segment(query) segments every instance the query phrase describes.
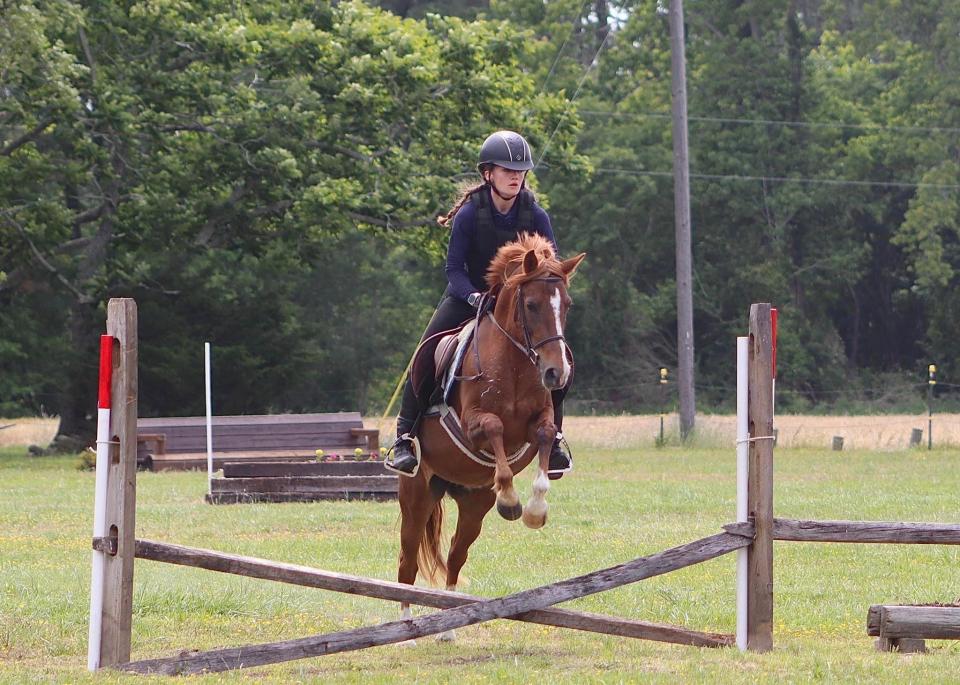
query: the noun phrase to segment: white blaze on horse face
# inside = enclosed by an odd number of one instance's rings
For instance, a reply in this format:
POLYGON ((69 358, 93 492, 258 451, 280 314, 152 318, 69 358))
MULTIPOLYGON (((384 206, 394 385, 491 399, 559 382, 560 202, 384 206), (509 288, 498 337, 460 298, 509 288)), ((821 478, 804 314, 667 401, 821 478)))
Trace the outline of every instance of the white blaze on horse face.
MULTIPOLYGON (((550 299, 550 303, 553 309, 555 317, 556 330, 557 336, 563 336, 563 330, 561 320, 561 294, 558 287, 554 294, 550 299)), ((568 361, 564 343, 560 340, 561 348, 561 353, 563 368, 562 377, 560 383, 560 387, 566 386, 570 372, 570 365, 568 361)))

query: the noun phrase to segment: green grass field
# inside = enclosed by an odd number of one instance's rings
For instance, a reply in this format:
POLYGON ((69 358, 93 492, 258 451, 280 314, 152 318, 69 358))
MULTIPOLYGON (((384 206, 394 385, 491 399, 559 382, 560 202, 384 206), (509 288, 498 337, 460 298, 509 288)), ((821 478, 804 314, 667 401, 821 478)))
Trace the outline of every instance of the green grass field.
MULTIPOLYGON (((801 683, 817 681, 957 682, 960 678, 960 645, 933 640, 927 655, 877 654, 865 632, 866 607, 873 603, 955 601, 960 593, 960 549, 942 546, 775 543, 775 652, 763 655, 691 648, 501 621, 460 629, 455 645, 422 638, 415 647, 389 646, 232 673, 195 677, 190 682, 528 682, 801 683)), ((465 569, 471 581, 465 592, 492 597, 585 573, 718 532, 734 513, 734 459, 732 449, 609 451, 579 449, 576 473, 552 485, 548 526, 536 532, 491 515, 465 569)), ((0 682, 141 682, 145 678, 112 672, 86 673, 86 657, 93 474, 76 470, 77 458, 26 459, 21 448, 0 449, 0 682)), ((398 531, 396 503, 332 503, 210 506, 204 503, 204 473, 141 473, 138 477, 137 536, 393 580, 398 531)), ((179 651, 279 640, 379 623, 399 616, 396 604, 138 560, 135 573, 133 658, 173 655, 179 651)), ((776 452, 775 511, 781 517, 960 522, 960 451, 837 452, 794 449, 776 452)), ((734 555, 563 606, 722 632, 734 630, 734 555)), ((520 476, 521 497, 529 495, 529 477, 520 476)), ((448 529, 456 515, 449 506, 448 529)))

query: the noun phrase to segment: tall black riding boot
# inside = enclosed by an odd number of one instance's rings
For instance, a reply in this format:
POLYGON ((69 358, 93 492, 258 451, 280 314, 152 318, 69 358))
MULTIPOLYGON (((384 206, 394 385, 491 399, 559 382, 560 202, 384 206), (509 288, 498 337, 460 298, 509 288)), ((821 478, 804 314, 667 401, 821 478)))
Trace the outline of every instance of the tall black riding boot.
POLYGON ((553 392, 552 397, 554 405, 554 422, 558 431, 550 455, 547 475, 550 480, 560 479, 566 473, 573 470, 573 459, 568 443, 563 437, 561 430, 563 419, 563 400, 569 385, 553 392))
POLYGON ((384 468, 404 476, 412 477, 417 474, 419 467, 419 457, 414 448, 411 432, 414 428, 419 414, 419 407, 409 379, 404 388, 400 413, 397 418, 397 438, 384 464, 384 468), (411 415, 415 418, 406 418, 411 415))

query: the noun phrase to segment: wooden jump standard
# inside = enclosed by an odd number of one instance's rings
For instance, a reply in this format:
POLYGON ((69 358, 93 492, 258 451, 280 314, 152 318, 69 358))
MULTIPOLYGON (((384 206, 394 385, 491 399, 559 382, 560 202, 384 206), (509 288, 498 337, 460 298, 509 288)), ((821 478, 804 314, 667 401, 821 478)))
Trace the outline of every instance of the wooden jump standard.
POLYGON ((960 525, 892 522, 810 521, 774 518, 772 502, 772 352, 769 304, 752 305, 750 318, 749 519, 724 526, 725 532, 589 574, 494 599, 484 599, 460 593, 420 588, 265 560, 136 539, 134 535, 136 454, 136 306, 130 299, 109 302, 107 331, 116 338, 121 354, 114 354, 113 408, 110 420, 114 449, 110 459, 106 522, 109 535, 94 539, 94 549, 107 559, 99 664, 142 673, 185 674, 255 666, 399 642, 499 618, 698 646, 726 646, 734 643, 733 637, 614 617, 550 608, 555 604, 684 568, 744 548, 748 551, 746 650, 761 651, 772 649, 773 580, 772 575, 772 540, 821 542, 960 544, 960 525), (280 642, 200 652, 175 657, 129 662, 131 634, 133 561, 135 557, 397 601, 405 601, 443 609, 436 613, 375 626, 280 642))

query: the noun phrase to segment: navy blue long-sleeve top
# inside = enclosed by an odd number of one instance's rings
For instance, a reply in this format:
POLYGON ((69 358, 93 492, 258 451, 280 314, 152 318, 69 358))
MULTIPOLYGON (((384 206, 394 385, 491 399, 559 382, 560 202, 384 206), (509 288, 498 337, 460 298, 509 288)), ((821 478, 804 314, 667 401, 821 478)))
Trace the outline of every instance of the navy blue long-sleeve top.
MULTIPOLYGON (((487 267, 493 255, 480 255, 477 237, 479 223, 477 219, 478 209, 476 203, 469 201, 460 208, 454 218, 447 255, 445 270, 449 285, 448 291, 463 301, 473 292, 483 292, 487 289, 485 278, 487 267)), ((520 229, 518 225, 520 201, 516 201, 506 214, 499 213, 491 200, 489 187, 479 191, 488 193, 487 204, 491 211, 494 225, 496 229, 518 233, 520 229)), ((533 231, 548 239, 553 243, 555 251, 559 254, 549 215, 537 203, 532 204, 533 231)))

